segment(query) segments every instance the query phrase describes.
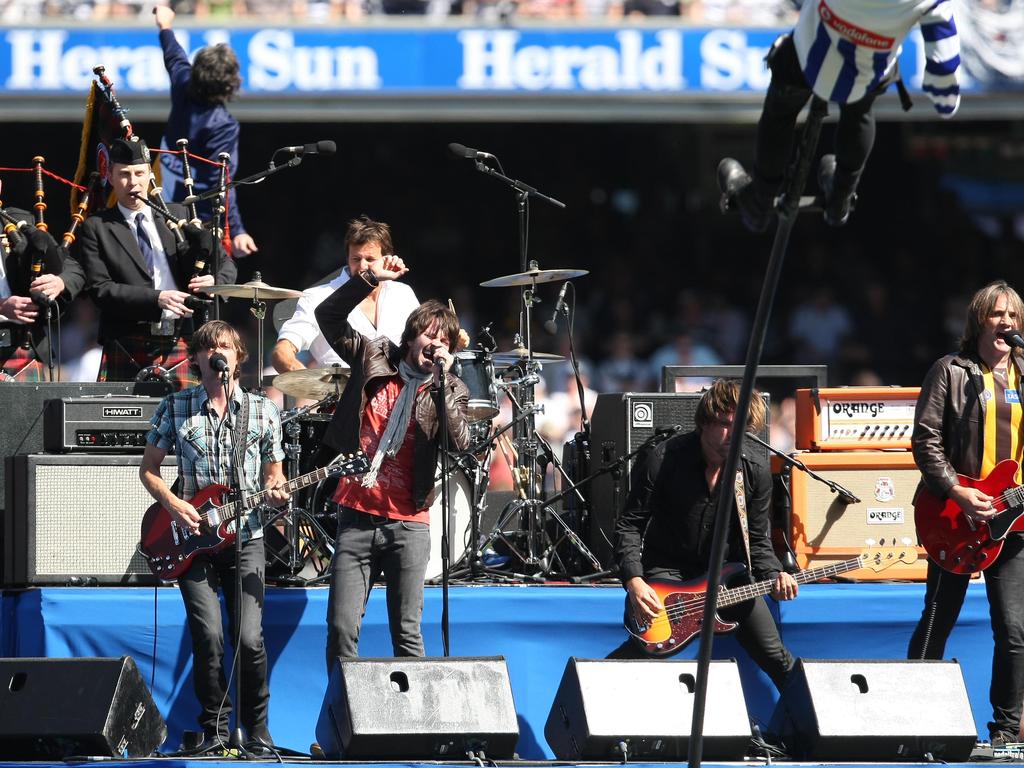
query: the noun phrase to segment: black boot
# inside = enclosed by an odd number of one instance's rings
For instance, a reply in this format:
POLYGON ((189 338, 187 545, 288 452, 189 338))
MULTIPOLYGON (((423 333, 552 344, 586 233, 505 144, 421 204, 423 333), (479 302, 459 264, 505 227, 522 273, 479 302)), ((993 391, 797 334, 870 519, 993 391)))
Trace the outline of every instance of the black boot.
POLYGON ((822 157, 819 168, 818 180, 825 200, 823 211, 825 221, 831 226, 842 226, 846 224, 855 205, 857 197, 856 190, 861 172, 851 173, 837 167, 835 155, 829 154, 822 157))
POLYGON ((771 185, 756 176, 752 178, 738 161, 732 158, 724 158, 720 163, 718 169, 719 187, 739 212, 742 222, 747 229, 755 233, 764 233, 771 223, 774 212, 774 191, 771 185))

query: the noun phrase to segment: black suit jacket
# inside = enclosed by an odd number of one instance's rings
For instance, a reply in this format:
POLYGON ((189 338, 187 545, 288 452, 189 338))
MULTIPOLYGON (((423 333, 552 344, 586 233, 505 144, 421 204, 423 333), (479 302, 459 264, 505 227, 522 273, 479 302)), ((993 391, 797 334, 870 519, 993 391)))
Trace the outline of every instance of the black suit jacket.
MULTIPOLYGON (((147 328, 140 324, 161 320, 162 311, 158 305, 159 291, 154 287, 133 229, 115 205, 91 216, 83 223, 79 241, 79 256, 86 273, 89 291, 100 310, 99 338, 102 343, 121 336, 145 333, 147 328)), ((184 291, 194 270, 194 259, 187 245, 180 245, 158 214, 154 218, 177 288, 184 291)), ((238 273, 233 260, 216 243, 221 268, 216 276, 216 284, 233 283, 238 273)), ((185 208, 172 203, 169 208, 178 218, 185 218, 185 208)))

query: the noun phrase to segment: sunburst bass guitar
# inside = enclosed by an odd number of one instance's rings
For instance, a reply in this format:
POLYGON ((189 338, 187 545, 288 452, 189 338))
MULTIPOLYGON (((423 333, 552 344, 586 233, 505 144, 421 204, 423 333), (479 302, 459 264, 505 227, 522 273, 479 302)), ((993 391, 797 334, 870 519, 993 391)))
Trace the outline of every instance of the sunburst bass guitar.
MULTIPOLYGON (((687 581, 655 580, 648 582, 658 595, 662 607, 657 617, 651 619, 636 615, 628 596, 625 604, 624 625, 636 645, 647 655, 654 657, 670 656, 682 650, 700 633, 708 584, 704 577, 687 581)), ((917 549, 909 543, 899 547, 867 547, 858 557, 816 568, 798 572, 793 576, 799 585, 863 568, 879 572, 899 563, 910 564, 918 559, 917 549)), ((766 580, 731 588, 720 585, 717 604, 720 609, 771 593, 775 581, 766 580)), ((721 583, 726 585, 748 571, 746 566, 740 563, 728 563, 723 567, 721 583)), ((724 621, 716 614, 714 632, 719 633, 729 632, 737 628, 737 623, 724 621)))

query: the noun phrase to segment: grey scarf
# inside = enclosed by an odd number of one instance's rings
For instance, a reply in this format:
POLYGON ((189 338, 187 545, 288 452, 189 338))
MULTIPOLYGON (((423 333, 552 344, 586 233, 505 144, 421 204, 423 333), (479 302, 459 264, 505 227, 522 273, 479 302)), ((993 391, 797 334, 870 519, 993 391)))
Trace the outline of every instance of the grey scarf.
POLYGON ((424 373, 410 366, 404 359, 399 362, 399 374, 403 382, 403 387, 395 403, 372 461, 370 469, 363 477, 362 485, 368 488, 375 487, 379 470, 385 457, 395 457, 402 445, 412 413, 419 386, 430 377, 432 373, 424 373))

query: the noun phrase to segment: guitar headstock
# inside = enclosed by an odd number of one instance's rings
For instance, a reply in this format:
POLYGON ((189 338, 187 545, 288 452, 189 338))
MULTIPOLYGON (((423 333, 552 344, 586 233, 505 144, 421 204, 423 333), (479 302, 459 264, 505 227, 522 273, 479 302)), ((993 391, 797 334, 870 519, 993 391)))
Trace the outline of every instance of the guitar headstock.
POLYGON ((328 477, 341 477, 362 474, 368 471, 370 467, 370 463, 364 452, 361 450, 351 454, 341 454, 334 459, 330 464, 324 468, 328 477))
POLYGON ((860 554, 860 566, 864 568, 879 572, 897 564, 909 565, 917 561, 919 556, 917 548, 909 539, 905 539, 899 546, 873 546, 865 548, 860 554))

